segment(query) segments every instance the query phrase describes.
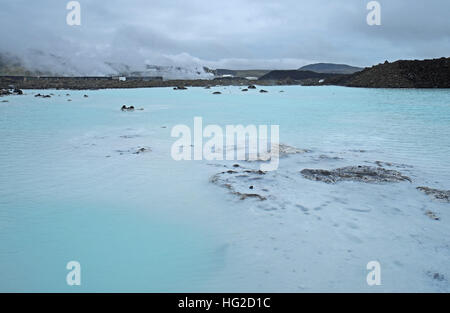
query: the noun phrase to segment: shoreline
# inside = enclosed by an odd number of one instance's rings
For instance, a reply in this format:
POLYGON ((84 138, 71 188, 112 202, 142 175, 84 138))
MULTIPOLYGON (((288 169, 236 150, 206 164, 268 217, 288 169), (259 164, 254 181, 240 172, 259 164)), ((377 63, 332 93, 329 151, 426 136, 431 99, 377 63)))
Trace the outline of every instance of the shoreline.
POLYGON ((441 58, 428 60, 401 60, 391 63, 387 62, 367 68, 353 74, 342 74, 320 73, 309 71, 274 70, 261 77, 253 79, 238 77, 219 77, 212 79, 189 79, 165 80, 161 77, 111 77, 105 76, 97 77, 87 76, 83 77, 31 76, 0 76, 0 89, 4 90, 13 89, 42 89, 84 90, 107 89, 150 88, 157 87, 171 87, 180 90, 190 87, 202 87, 209 88, 215 86, 248 86, 252 85, 269 86, 293 85, 306 86, 339 86, 365 88, 420 89, 450 89, 450 58, 441 58))
POLYGON ((292 85, 302 85, 301 81, 266 81, 250 80, 238 78, 230 79, 196 80, 177 80, 155 81, 123 81, 103 79, 76 78, 66 77, 44 78, 35 78, 31 80, 24 79, 23 77, 14 78, 10 77, 0 77, 0 89, 15 89, 13 88, 28 90, 32 89, 41 90, 47 89, 64 90, 88 90, 111 89, 155 88, 163 88, 161 87, 184 89, 182 87, 203 87, 208 88, 216 86, 248 86, 252 85, 269 86, 292 85))

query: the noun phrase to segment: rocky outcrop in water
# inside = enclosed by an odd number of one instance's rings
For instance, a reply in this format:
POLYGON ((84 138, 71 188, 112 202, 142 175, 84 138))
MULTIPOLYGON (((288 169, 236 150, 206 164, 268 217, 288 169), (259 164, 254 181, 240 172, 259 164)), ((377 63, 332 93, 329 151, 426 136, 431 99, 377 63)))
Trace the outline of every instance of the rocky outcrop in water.
POLYGON ((424 192, 427 195, 434 199, 446 202, 450 202, 450 190, 443 190, 435 189, 427 187, 417 187, 417 190, 424 192))
POLYGON ((46 95, 38 93, 38 94, 35 95, 35 97, 47 98, 51 98, 51 95, 46 95))
POLYGON ((0 96, 15 95, 23 95, 23 91, 20 89, 13 87, 15 86, 10 86, 10 89, 0 89, 0 96))
POLYGON ((128 107, 125 105, 124 104, 121 108, 121 111, 133 111, 135 110, 134 106, 130 106, 128 107))
POLYGON ((333 184, 342 181, 353 181, 369 183, 377 183, 396 182, 407 181, 411 182, 411 179, 397 171, 384 169, 379 167, 361 166, 350 166, 332 170, 316 169, 305 169, 300 172, 307 179, 333 184))
POLYGON ((0 89, 0 96, 2 96, 11 95, 11 92, 9 90, 5 89, 0 89))
POLYGON ((143 147, 138 149, 134 152, 132 153, 135 154, 141 154, 146 152, 150 152, 151 150, 152 149, 148 148, 143 147))

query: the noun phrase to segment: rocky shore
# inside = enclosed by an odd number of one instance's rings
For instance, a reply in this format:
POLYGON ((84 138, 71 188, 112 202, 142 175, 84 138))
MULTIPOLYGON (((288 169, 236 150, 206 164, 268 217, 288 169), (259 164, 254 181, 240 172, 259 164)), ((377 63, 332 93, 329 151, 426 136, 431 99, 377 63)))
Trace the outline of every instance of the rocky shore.
POLYGON ((124 81, 107 77, 42 77, 0 76, 0 89, 6 90, 11 89, 62 89, 83 90, 131 88, 171 87, 177 90, 182 90, 189 87, 234 86, 241 86, 258 85, 262 86, 295 85, 313 86, 328 85, 334 85, 352 87, 379 88, 450 88, 450 58, 442 58, 438 59, 406 61, 402 60, 391 63, 387 62, 367 68, 353 74, 316 73, 311 71, 292 70, 288 71, 272 71, 255 80, 251 80, 240 77, 224 77, 212 79, 174 80, 143 80, 136 79, 124 81))
POLYGON ((305 169, 300 172, 306 178, 311 180, 320 181, 327 183, 335 183, 341 181, 353 181, 369 183, 377 183, 394 182, 407 181, 411 182, 410 178, 401 174, 399 171, 389 170, 379 167, 361 166, 351 166, 347 167, 339 168, 333 170, 313 169, 305 169))
MULTIPOLYGON (((268 81, 264 82, 248 80, 244 78, 228 78, 209 80, 156 80, 152 81, 138 80, 134 80, 124 81, 108 79, 92 79, 69 77, 52 77, 28 79, 21 77, 4 77, 0 76, 0 88, 5 90, 10 88, 27 89, 53 89, 76 90, 116 89, 121 88, 141 88, 164 87, 176 88, 176 90, 182 90, 188 87, 200 87, 223 86, 247 86, 255 84, 266 86, 277 85, 279 81, 268 81)), ((298 81, 296 84, 300 84, 298 81)))
POLYGON ((439 58, 441 59, 421 60, 401 60, 391 63, 387 62, 367 68, 351 75, 344 75, 332 77, 325 80, 324 84, 329 85, 338 85, 350 87, 381 88, 450 88, 450 58, 439 58))

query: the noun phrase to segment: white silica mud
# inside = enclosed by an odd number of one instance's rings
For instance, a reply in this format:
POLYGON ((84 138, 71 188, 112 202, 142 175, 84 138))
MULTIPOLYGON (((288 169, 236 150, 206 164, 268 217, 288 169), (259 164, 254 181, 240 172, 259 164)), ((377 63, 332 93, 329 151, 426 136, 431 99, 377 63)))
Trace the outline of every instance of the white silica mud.
POLYGON ((198 292, 450 292, 450 202, 450 90, 414 90, 360 89, 337 87, 264 86, 242 92, 245 87, 189 88, 181 92, 168 88, 83 91, 49 90, 26 90, 23 95, 2 97, 0 104, 0 278, 0 291, 42 291, 77 292, 81 291, 198 292), (202 117, 204 124, 224 125, 279 125, 280 155, 278 170, 266 172, 260 170, 261 160, 230 160, 174 161, 170 150, 176 138, 171 137, 171 129, 178 124, 193 126, 193 117, 202 117), (81 267, 81 286, 68 286, 66 263, 77 260, 81 267), (369 286, 367 263, 378 261, 381 269, 381 285, 369 286), (120 110, 125 105, 135 110, 120 110), (35 97, 38 93, 51 97, 35 97))

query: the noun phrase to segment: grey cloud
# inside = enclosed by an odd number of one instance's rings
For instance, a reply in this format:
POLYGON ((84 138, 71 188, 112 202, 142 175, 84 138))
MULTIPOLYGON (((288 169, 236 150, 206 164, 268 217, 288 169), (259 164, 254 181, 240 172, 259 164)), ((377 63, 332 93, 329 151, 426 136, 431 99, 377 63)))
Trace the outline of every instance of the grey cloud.
POLYGON ((24 0, 0 0, 0 52, 7 52, 22 57, 37 66, 47 66, 44 56, 53 53, 79 72, 90 70, 97 73, 106 71, 103 61, 123 63, 138 67, 144 64, 179 65, 244 68, 296 68, 310 62, 333 62, 364 66, 371 65, 382 61, 406 58, 425 58, 447 56, 450 49, 450 21, 447 16, 450 11, 450 2, 446 0, 413 1, 407 0, 380 0, 382 11, 382 26, 372 28, 366 24, 366 0, 348 0, 344 1, 326 0, 311 1, 297 0, 271 1, 267 0, 227 1, 208 1, 198 0, 184 1, 112 0, 106 1, 80 0, 82 11, 82 26, 72 28, 65 23, 67 1, 55 0, 28 1, 24 0), (40 55, 35 51, 42 51, 44 55, 40 55))

